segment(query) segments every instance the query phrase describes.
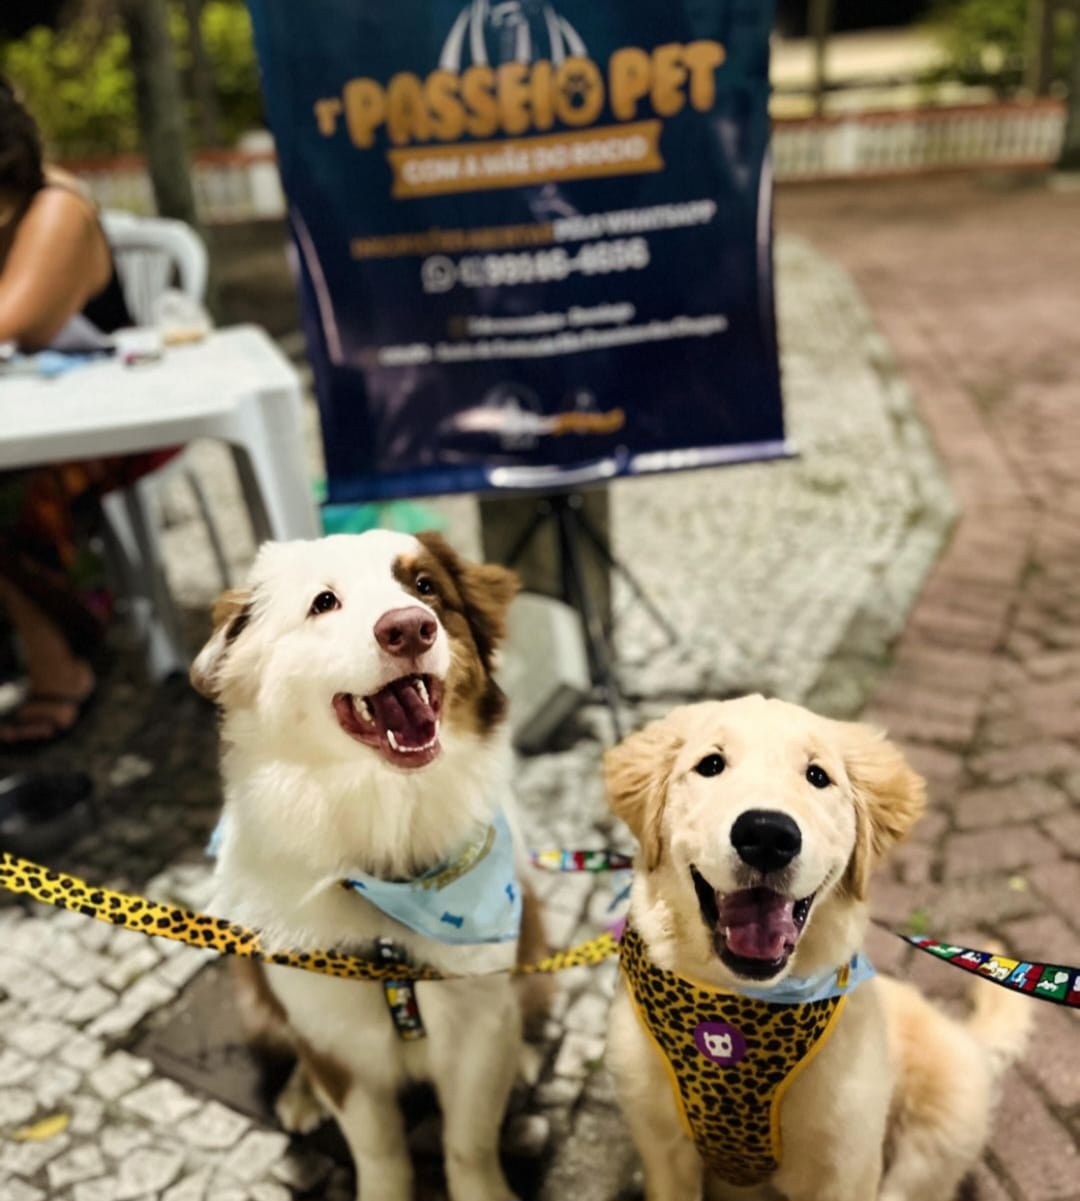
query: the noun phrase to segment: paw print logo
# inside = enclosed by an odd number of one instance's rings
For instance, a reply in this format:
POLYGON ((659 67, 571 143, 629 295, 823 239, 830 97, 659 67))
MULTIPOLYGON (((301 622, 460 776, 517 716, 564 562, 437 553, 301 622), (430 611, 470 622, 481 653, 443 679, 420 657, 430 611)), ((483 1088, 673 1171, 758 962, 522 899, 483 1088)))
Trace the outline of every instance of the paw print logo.
POLYGON ((598 81, 583 69, 571 69, 564 73, 561 84, 563 93, 569 107, 573 109, 585 109, 591 101, 593 92, 598 85, 598 81))
POLYGON ((740 1062, 746 1054, 746 1045, 745 1038, 739 1030, 725 1022, 702 1022, 694 1030, 694 1041, 697 1048, 703 1056, 719 1066, 727 1066, 740 1062))

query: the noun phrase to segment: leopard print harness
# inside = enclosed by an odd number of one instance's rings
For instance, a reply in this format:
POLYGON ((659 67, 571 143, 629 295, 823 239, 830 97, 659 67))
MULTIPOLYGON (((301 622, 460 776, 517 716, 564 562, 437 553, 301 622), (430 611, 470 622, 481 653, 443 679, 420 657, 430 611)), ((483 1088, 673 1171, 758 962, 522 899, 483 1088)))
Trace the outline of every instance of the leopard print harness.
POLYGON ((666 1063, 682 1124, 711 1172, 733 1186, 762 1184, 778 1170, 782 1159, 780 1112, 785 1093, 830 1037, 847 999, 846 989, 856 984, 844 968, 837 975, 837 995, 815 1000, 779 1004, 702 985, 652 964, 641 936, 628 925, 621 943, 621 965, 637 1016, 666 1063))

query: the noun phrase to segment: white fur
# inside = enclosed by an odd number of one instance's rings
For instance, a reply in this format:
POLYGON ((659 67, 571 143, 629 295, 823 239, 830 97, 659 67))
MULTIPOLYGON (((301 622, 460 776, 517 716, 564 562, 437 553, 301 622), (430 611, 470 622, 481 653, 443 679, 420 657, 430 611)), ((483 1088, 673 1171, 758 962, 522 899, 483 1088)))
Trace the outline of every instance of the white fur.
MULTIPOLYGON (((370 694, 401 672, 375 642, 372 628, 385 611, 418 603, 391 574, 396 561, 421 549, 411 536, 380 532, 263 547, 253 570, 251 622, 226 650, 212 639, 196 668, 228 675, 223 729, 226 828, 217 866, 214 911, 259 928, 270 946, 367 950, 378 935, 392 937, 417 960, 449 973, 471 975, 510 968, 515 960, 515 943, 453 947, 418 936, 339 885, 353 867, 388 878, 408 875, 447 856, 499 807, 509 805, 509 749, 502 734, 482 738, 443 722, 441 755, 428 767, 408 772, 388 764, 377 751, 350 738, 339 726, 330 702, 335 693, 370 694), (308 618, 310 601, 324 588, 340 597, 342 609, 308 618)), ((298 1038, 347 1069, 353 1083, 335 1115, 353 1151, 362 1201, 407 1201, 411 1193, 411 1171, 395 1094, 408 1080, 431 1079, 443 1104, 448 1181, 453 1201, 508 1201, 510 1192, 497 1161, 498 1132, 519 1057, 520 1012, 508 975, 417 985, 417 995, 428 1038, 404 1043, 394 1031, 380 985, 335 980, 279 966, 267 969, 268 980, 298 1038)), ((416 670, 445 677, 454 648, 441 623, 437 639, 416 670)))

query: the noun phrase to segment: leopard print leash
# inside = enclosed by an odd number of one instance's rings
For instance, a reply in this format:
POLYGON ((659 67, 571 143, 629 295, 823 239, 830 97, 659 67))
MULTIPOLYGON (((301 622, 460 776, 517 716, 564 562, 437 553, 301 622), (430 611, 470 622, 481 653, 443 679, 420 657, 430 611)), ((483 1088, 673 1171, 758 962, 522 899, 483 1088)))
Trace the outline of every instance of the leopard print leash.
MULTIPOLYGON (((274 951, 264 946, 256 932, 226 919, 151 900, 141 896, 93 886, 75 876, 15 856, 8 852, 0 852, 0 888, 125 929, 180 942, 219 953, 293 967, 339 978, 379 982, 410 980, 429 981, 451 978, 427 966, 375 961, 336 951, 274 951)), ((558 972, 572 967, 598 964, 618 953, 618 942, 612 934, 604 933, 582 943, 557 952, 534 963, 516 965, 512 974, 526 975, 558 972)))
MULTIPOLYGON (((294 967, 333 977, 369 981, 430 981, 451 978, 427 966, 380 962, 336 951, 274 951, 263 945, 257 932, 224 919, 128 893, 93 886, 75 876, 52 869, 6 852, 0 852, 0 888, 116 926, 223 954, 294 967)), ((1080 1010, 1080 968, 1007 958, 1000 954, 966 947, 921 936, 897 934, 917 948, 1006 988, 1049 1002, 1080 1010)), ((530 964, 520 964, 511 970, 514 975, 552 974, 575 967, 597 965, 619 953, 619 933, 608 931, 530 964)), ((559 852, 535 852, 533 862, 539 867, 557 871, 623 871, 628 865, 626 856, 610 852, 559 852)))

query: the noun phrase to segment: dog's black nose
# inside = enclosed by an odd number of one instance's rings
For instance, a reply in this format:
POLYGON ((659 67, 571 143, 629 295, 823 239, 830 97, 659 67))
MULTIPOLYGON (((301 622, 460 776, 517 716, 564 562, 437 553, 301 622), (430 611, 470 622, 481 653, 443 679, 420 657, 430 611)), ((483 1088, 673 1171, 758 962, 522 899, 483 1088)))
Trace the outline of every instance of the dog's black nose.
POLYGON ((757 809, 744 812, 735 822, 731 831, 731 841, 741 859, 750 866, 766 873, 779 870, 787 866, 800 851, 802 842, 800 829, 791 817, 779 811, 757 809))
POLYGON ((417 606, 411 606, 390 611, 384 614, 374 626, 375 637, 380 646, 391 655, 416 658, 432 647, 437 637, 438 627, 430 612, 417 606))

